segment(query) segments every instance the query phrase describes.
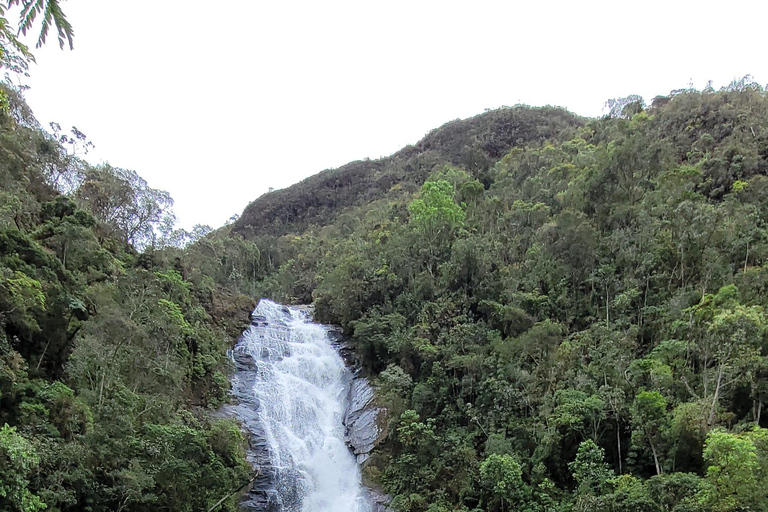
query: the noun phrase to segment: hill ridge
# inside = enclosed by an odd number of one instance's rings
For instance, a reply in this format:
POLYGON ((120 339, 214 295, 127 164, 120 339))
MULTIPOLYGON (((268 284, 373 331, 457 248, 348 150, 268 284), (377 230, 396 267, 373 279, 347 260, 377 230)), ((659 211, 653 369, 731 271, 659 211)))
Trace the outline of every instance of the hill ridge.
POLYGON ((260 235, 282 235, 292 232, 300 232, 313 225, 322 226, 330 224, 342 213, 352 207, 384 197, 398 184, 406 191, 415 191, 428 177, 431 172, 445 165, 457 165, 463 167, 481 180, 491 165, 513 147, 559 137, 564 131, 584 125, 584 119, 559 107, 532 107, 520 105, 488 111, 466 119, 450 121, 432 130, 414 145, 407 146, 389 156, 374 160, 355 160, 335 169, 326 169, 287 188, 266 193, 249 204, 232 227, 233 232, 249 238, 260 235))

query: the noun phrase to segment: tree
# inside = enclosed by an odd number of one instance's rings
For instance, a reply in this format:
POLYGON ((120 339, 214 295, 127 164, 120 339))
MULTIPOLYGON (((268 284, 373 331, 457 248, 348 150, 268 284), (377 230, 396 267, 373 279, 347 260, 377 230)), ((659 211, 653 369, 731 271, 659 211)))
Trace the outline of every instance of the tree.
POLYGON ((484 460, 480 467, 480 474, 483 486, 490 494, 493 500, 499 500, 502 512, 523 499, 527 494, 525 485, 522 479, 522 467, 515 458, 507 454, 500 455, 494 453, 484 460))
MULTIPOLYGON (((700 396, 709 406, 708 422, 710 426, 714 425, 722 397, 737 384, 749 384, 761 361, 760 354, 762 343, 768 324, 763 308, 759 306, 747 306, 740 303, 738 290, 735 285, 722 286, 716 295, 705 295, 699 303, 686 311, 691 319, 688 325, 696 343, 691 347, 697 357, 691 361, 700 366, 701 381, 700 396)), ((699 399, 698 393, 689 387, 690 391, 699 399)))
POLYGON ((667 412, 667 399, 657 391, 641 391, 636 395, 632 408, 632 422, 634 430, 633 435, 637 436, 648 443, 652 452, 657 476, 663 472, 659 459, 660 445, 669 427, 669 416, 667 412))
POLYGON ((599 396, 587 394, 581 391, 570 389, 562 389, 555 393, 556 405, 552 419, 555 425, 579 432, 584 437, 591 436, 595 441, 598 437, 600 424, 605 418, 605 403, 599 396))
POLYGON ((414 200, 409 207, 412 217, 412 222, 426 234, 436 237, 445 232, 461 227, 465 219, 465 214, 463 210, 454 200, 454 190, 452 185, 443 179, 436 181, 428 181, 422 186, 419 199, 414 200))
POLYGON ((76 198, 95 218, 108 226, 126 241, 139 249, 143 249, 154 244, 156 239, 156 230, 161 224, 173 205, 173 200, 167 192, 149 187, 146 181, 134 171, 106 165, 90 169, 86 172, 84 180, 75 193, 76 198))
POLYGON ((0 508, 12 512, 32 512, 43 510, 46 506, 37 495, 33 494, 29 489, 29 480, 32 472, 39 463, 39 459, 32 446, 27 440, 17 433, 16 429, 5 424, 0 430, 0 508))
POLYGON ((605 107, 609 109, 608 117, 613 118, 630 118, 644 109, 645 105, 643 98, 639 95, 634 94, 621 98, 611 99, 607 101, 605 107))
POLYGON ((707 465, 706 475, 699 496, 700 501, 715 512, 733 512, 745 510, 766 510, 765 506, 768 498, 759 462, 757 448, 749 434, 731 434, 720 428, 709 433, 704 450, 704 458, 707 465))
POLYGON ((444 180, 425 182, 421 189, 420 197, 412 202, 408 208, 411 214, 410 224, 421 238, 420 243, 425 245, 427 269, 431 272, 438 258, 445 253, 452 238, 456 231, 464 225, 465 217, 465 211, 454 201, 454 190, 452 185, 444 180))
POLYGON ((585 440, 579 446, 576 458, 573 462, 568 463, 574 478, 578 484, 578 492, 582 495, 591 495, 598 496, 604 492, 610 480, 615 474, 604 461, 604 450, 600 447, 592 440, 585 440))

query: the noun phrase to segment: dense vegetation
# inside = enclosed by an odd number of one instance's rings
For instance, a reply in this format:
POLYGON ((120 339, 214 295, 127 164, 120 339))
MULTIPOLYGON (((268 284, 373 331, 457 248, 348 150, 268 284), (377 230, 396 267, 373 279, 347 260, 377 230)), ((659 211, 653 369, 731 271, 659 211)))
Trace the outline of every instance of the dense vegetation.
MULTIPOLYGON (((388 415, 386 439, 365 467, 366 478, 392 494, 397 511, 550 512, 572 511, 723 512, 768 511, 768 316, 768 236, 768 94, 754 83, 742 79, 721 90, 678 90, 647 105, 637 96, 611 102, 609 116, 587 121, 557 108, 505 108, 443 126, 388 159, 352 163, 255 200, 236 223, 212 233, 202 226, 190 234, 174 228, 171 198, 130 171, 109 166, 92 167, 74 156, 89 146, 81 131, 45 133, 15 90, 0 89, 0 510, 13 511, 235 510, 234 491, 250 477, 238 426, 209 412, 228 399, 225 352, 252 303, 243 294, 315 304, 319 320, 340 324, 354 338, 388 415)), ((54 28, 60 46, 72 46, 73 31, 56 0, 6 0, 0 3, 0 69, 24 75, 35 57, 16 37, 39 24, 38 46, 54 28), (19 6, 18 27, 7 21, 6 10, 19 6)))
MULTIPOLYGON (((7 108, 0 113, 0 511, 139 511, 151 508, 164 511, 205 511, 248 481, 251 469, 244 460, 243 439, 237 424, 216 418, 209 411, 228 399, 226 350, 246 319, 250 303, 179 265, 178 250, 165 247, 185 233, 172 230, 171 200, 166 193, 151 188, 134 172, 108 166, 92 167, 72 155, 88 145, 80 131, 55 137, 41 130, 17 92, 3 88, 7 108)), ((218 510, 235 510, 235 498, 230 497, 218 510)))
POLYGON ((556 108, 507 107, 443 126, 390 158, 349 164, 254 201, 237 222, 214 232, 202 227, 189 234, 173 228, 172 199, 127 169, 87 164, 74 155, 88 148, 83 133, 43 132, 16 91, 3 88, 0 118, 0 510, 16 511, 207 510, 224 497, 220 510, 235 510, 234 491, 251 477, 237 426, 210 413, 228 397, 226 352, 252 305, 247 296, 315 304, 319 320, 341 325, 354 339, 388 413, 386 439, 365 467, 366 479, 390 492, 397 511, 552 511, 727 512, 768 510, 768 379, 768 237, 768 94, 744 79, 722 90, 678 90, 647 105, 637 96, 614 101, 608 117, 587 120, 556 108))
POLYGON ((758 85, 742 79, 721 90, 677 90, 647 106, 636 96, 612 102, 609 116, 588 121, 554 109, 511 107, 445 126, 414 147, 383 161, 356 163, 255 201, 234 228, 250 242, 220 230, 192 247, 190 256, 208 246, 233 289, 293 302, 314 302, 319 320, 340 324, 354 338, 389 410, 388 438, 366 467, 366 477, 391 493, 399 511, 718 511, 768 511, 768 417, 763 411, 768 395, 767 291, 768 153, 768 94, 758 85), (531 134, 488 145, 499 118, 508 129, 531 134))

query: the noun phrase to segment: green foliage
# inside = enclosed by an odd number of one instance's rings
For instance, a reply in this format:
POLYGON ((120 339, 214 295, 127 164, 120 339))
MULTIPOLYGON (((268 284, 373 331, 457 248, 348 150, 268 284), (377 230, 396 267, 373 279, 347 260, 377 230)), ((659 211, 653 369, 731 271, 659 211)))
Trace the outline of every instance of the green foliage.
POLYGON ((501 509, 505 510, 505 506, 515 508, 526 498, 527 490, 522 478, 522 468, 518 461, 508 454, 500 455, 492 454, 480 464, 480 475, 483 487, 487 489, 493 498, 501 503, 501 509))
POLYGON ((647 105, 635 96, 611 103, 609 116, 587 121, 557 109, 507 108, 448 124, 388 159, 353 163, 259 198, 231 225, 214 232, 199 229, 190 247, 180 251, 169 213, 170 199, 130 172, 110 167, 93 168, 68 157, 57 141, 39 134, 21 101, 9 90, 9 113, 0 120, 0 191, 7 200, 0 209, 0 392, 0 418, 34 443, 41 463, 29 478, 29 490, 55 510, 205 509, 216 494, 225 495, 244 470, 236 439, 203 412, 227 400, 225 347, 242 326, 228 319, 245 316, 252 304, 237 293, 314 304, 318 320, 339 324, 354 339, 364 367, 378 387, 378 402, 390 409, 385 440, 364 471, 394 497, 393 507, 414 512, 456 510, 703 512, 765 509, 768 337, 765 310, 768 305, 768 152, 768 95, 747 79, 718 91, 681 90, 647 105))
POLYGON ((659 458, 660 446, 663 441, 669 427, 669 417, 667 411, 667 399, 657 391, 641 391, 637 395, 632 406, 632 421, 634 429, 632 434, 648 443, 652 451, 657 474, 662 474, 662 466, 659 458))
POLYGON ((718 512, 728 512, 740 510, 765 510, 768 503, 768 491, 765 487, 765 459, 768 455, 765 450, 765 430, 758 428, 753 431, 738 435, 732 434, 722 430, 714 430, 708 435, 704 450, 704 458, 707 465, 706 475, 699 496, 700 502, 712 510, 718 512), (759 453, 754 439, 758 439, 761 449, 759 453))
MULTIPOLYGON (((6 13, 7 9, 18 2, 18 0, 11 0, 0 5, 0 65, 4 68, 12 72, 26 74, 29 68, 29 63, 34 61, 34 57, 26 46, 17 37, 17 32, 14 26, 10 23, 6 17, 6 13)), ((3 111, 9 111, 9 94, 4 90, 0 92, 0 103, 3 111)))
MULTIPOLYGON (((35 62, 35 58, 26 45, 18 39, 19 34, 25 34, 32 29, 39 14, 42 14, 41 27, 36 47, 40 47, 45 43, 51 26, 55 26, 57 32, 59 45, 62 49, 66 38, 71 50, 73 46, 73 29, 59 5, 59 0, 7 0, 0 4, 0 68, 5 70, 5 83, 12 84, 9 72, 28 76, 29 64, 35 62), (17 28, 6 17, 7 10, 21 4, 20 20, 17 28)), ((0 90, 0 111, 5 114, 10 113, 13 109, 13 94, 4 88, 0 90)))
POLYGON ((189 336, 193 335, 193 330, 184 317, 180 306, 172 301, 165 299, 158 299, 158 305, 160 310, 172 328, 179 331, 184 336, 189 336))
MULTIPOLYGON (((93 168, 68 154, 64 137, 56 139, 42 132, 18 94, 8 89, 9 109, 0 115, 0 198, 14 197, 0 208, 0 425, 5 425, 0 432, 0 509, 12 511, 138 511, 153 507, 170 511, 206 510, 247 480, 251 469, 245 460, 242 437, 236 424, 213 420, 207 410, 228 401, 226 349, 245 324, 250 303, 200 273, 197 255, 170 248, 158 249, 165 242, 156 230, 171 201, 165 192, 150 189, 135 173, 109 167, 93 168), (154 244, 156 249, 140 255, 126 241, 142 247, 154 244)), ((236 510, 235 497, 222 502, 218 510, 236 510)))
POLYGON ((282 300, 313 300, 319 320, 339 324, 355 339, 365 368, 378 383, 380 403, 392 408, 388 437, 366 471, 378 478, 401 511, 501 509, 502 501, 481 478, 480 466, 493 455, 518 460, 527 495, 516 506, 519 510, 650 511, 701 512, 721 498, 709 498, 705 440, 716 427, 739 433, 766 422, 768 335, 766 331, 768 234, 768 155, 765 150, 768 95, 748 79, 718 91, 679 90, 648 105, 637 96, 611 102, 609 116, 591 120, 569 120, 546 109, 513 108, 446 125, 389 159, 354 163, 258 199, 216 243, 217 248, 240 246, 239 233, 258 246, 260 264, 245 264, 245 250, 238 249, 238 280, 251 289, 282 300))
POLYGON ((442 230, 452 230, 462 227, 466 216, 460 206, 455 203, 453 197, 454 193, 453 186, 444 180, 426 182, 421 189, 420 198, 413 201, 408 207, 412 215, 411 221, 419 231, 431 238, 439 236, 442 230))
POLYGON ((431 275, 437 260, 445 258, 451 242, 458 229, 464 226, 465 214, 461 206, 455 202, 453 185, 444 180, 428 181, 421 188, 420 197, 412 202, 408 208, 411 215, 409 225, 415 230, 416 240, 417 259, 422 261, 431 275))
POLYGON ((6 314, 19 310, 23 312, 33 308, 45 311, 45 296, 39 281, 32 279, 22 272, 18 271, 12 271, 6 268, 0 268, 0 287, 2 287, 5 302, 10 309, 5 311, 6 314))
POLYGON ((39 459, 30 443, 16 432, 16 429, 5 424, 0 430, 0 504, 5 511, 32 512, 45 509, 46 505, 38 497, 29 490, 29 479, 32 472, 39 463, 39 459))
POLYGON ((558 390, 555 394, 556 405, 552 419, 555 425, 571 430, 575 430, 581 432, 583 436, 590 435, 596 439, 600 422, 604 419, 606 404, 598 396, 590 396, 578 390, 567 389, 565 390, 558 390))
POLYGON ((573 477, 579 486, 579 493, 583 495, 601 495, 607 487, 610 479, 614 476, 613 472, 604 461, 604 450, 591 440, 587 440, 582 442, 579 446, 575 460, 568 465, 573 473, 573 477))
POLYGON ((118 237, 140 249, 157 245, 158 232, 167 221, 173 201, 167 192, 149 187, 146 182, 134 171, 113 167, 107 164, 99 167, 87 169, 77 190, 75 196, 81 205, 110 231, 110 235, 118 237))
POLYGON ((47 36, 51 26, 55 26, 57 34, 59 46, 63 49, 66 41, 71 49, 73 48, 73 28, 66 18, 60 7, 58 0, 47 0, 43 2, 30 0, 8 0, 8 6, 22 4, 19 29, 21 33, 26 34, 31 29, 35 22, 38 15, 42 15, 40 33, 36 47, 41 47, 46 41, 47 36))

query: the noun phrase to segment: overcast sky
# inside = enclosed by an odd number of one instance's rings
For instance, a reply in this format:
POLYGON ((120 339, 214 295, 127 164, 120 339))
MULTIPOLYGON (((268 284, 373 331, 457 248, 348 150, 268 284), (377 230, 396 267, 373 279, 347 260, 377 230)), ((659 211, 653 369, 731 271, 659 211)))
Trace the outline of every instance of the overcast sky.
POLYGON ((61 5, 75 29, 75 51, 60 51, 54 41, 36 52, 38 64, 33 66, 26 96, 40 122, 80 128, 97 146, 88 159, 136 170, 151 186, 169 191, 176 201, 175 211, 183 227, 201 223, 217 227, 271 187, 282 188, 315 173, 359 158, 387 156, 449 120, 468 117, 505 104, 558 105, 582 115, 599 116, 607 99, 638 93, 648 99, 692 83, 700 89, 711 79, 717 88, 750 73, 761 85, 768 81, 765 34, 766 2, 648 1, 641 2, 547 1, 335 1, 69 0, 61 5))

